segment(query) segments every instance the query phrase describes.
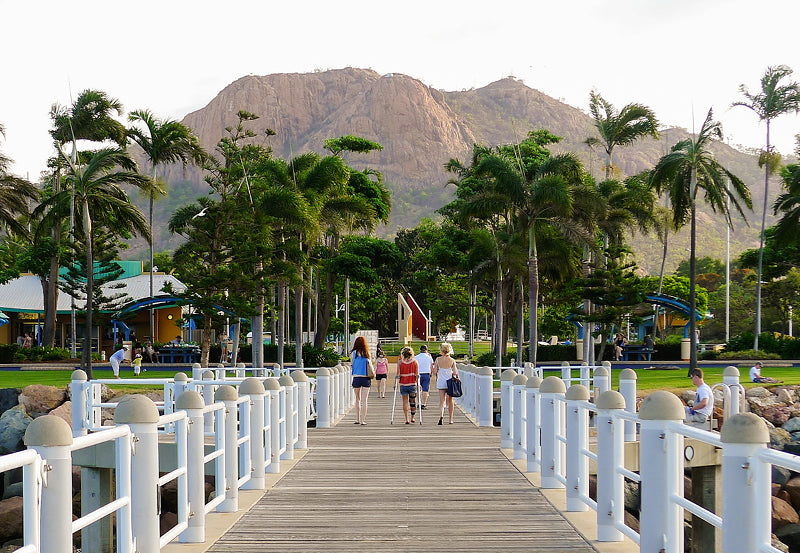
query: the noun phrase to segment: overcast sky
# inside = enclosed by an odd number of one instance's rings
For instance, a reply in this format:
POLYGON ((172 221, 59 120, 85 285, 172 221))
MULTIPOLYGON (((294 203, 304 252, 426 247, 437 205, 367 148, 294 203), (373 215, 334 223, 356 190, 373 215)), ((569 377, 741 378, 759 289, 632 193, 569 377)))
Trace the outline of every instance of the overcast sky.
MULTIPOLYGON (((767 66, 785 64, 796 70, 800 81, 800 53, 796 33, 800 2, 795 0, 587 0, 469 2, 445 0, 366 1, 273 1, 140 0, 129 2, 102 0, 0 0, 1 51, 0 122, 6 127, 6 139, 0 138, 0 151, 15 160, 14 173, 36 179, 51 151, 49 110, 53 103, 66 104, 84 88, 100 89, 119 99, 128 110, 148 108, 159 116, 177 119, 206 105, 225 86, 241 76, 351 67, 371 68, 380 73, 405 73, 443 91, 480 87, 511 74, 549 95, 586 111, 590 89, 595 88, 618 108, 631 101, 650 105, 663 124, 699 128, 709 107, 713 107, 730 144, 763 147, 766 129, 749 109, 729 107, 739 97, 740 83, 757 92, 760 78, 767 66)), ((780 118, 772 127, 773 142, 784 155, 794 150, 794 135, 800 133, 800 119, 794 114, 780 118)))

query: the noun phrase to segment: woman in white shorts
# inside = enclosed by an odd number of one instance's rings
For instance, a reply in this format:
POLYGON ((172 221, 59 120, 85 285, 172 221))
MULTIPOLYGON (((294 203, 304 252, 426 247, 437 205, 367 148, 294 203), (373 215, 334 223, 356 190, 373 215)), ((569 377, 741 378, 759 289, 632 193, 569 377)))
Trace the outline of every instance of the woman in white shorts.
POLYGON ((458 377, 458 372, 455 360, 451 358, 452 351, 452 347, 448 342, 443 342, 439 347, 440 355, 433 364, 432 371, 432 377, 436 378, 436 384, 439 392, 440 404, 440 417, 438 425, 442 425, 444 416, 445 406, 447 406, 449 414, 449 423, 453 425, 454 407, 453 398, 447 394, 447 380, 453 377, 458 377))

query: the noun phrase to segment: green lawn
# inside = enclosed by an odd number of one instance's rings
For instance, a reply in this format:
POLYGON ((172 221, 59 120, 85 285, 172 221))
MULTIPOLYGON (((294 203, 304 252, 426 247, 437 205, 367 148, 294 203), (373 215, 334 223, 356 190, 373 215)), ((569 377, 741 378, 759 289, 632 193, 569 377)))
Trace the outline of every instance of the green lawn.
MULTIPOLYGON (((637 390, 646 393, 656 390, 665 390, 678 391, 693 388, 691 381, 686 375, 687 369, 670 370, 664 369, 637 369, 637 390)), ((19 371, 0 371, 0 388, 23 388, 31 384, 42 384, 61 387, 69 384, 73 370, 19 371)), ((800 385, 800 369, 789 367, 773 367, 765 366, 762 371, 763 375, 782 380, 788 385, 800 385)), ((710 386, 722 382, 722 375, 724 368, 704 368, 705 380, 710 386)), ((173 378, 176 370, 149 370, 139 378, 173 378)), ((114 376, 109 368, 94 369, 95 379, 110 379, 114 376)), ((153 389, 153 386, 132 386, 128 385, 117 387, 112 385, 110 388, 131 391, 153 389)), ((758 385, 748 382, 748 368, 740 368, 742 385, 749 388, 758 385)), ((612 387, 618 390, 619 369, 612 369, 612 387)), ((123 367, 120 374, 124 378, 133 378, 130 367, 123 367)), ((579 377, 579 370, 573 370, 573 378, 579 377)), ((547 375, 559 375, 555 372, 548 372, 547 375)))

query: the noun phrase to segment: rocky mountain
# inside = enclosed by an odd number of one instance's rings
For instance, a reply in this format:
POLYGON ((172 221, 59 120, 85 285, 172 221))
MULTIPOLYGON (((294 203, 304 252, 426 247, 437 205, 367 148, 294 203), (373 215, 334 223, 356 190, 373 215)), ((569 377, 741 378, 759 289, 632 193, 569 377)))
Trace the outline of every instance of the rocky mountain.
MULTIPOLYGON (((531 130, 546 128, 564 138, 552 151, 572 151, 579 155, 597 178, 602 174, 604 159, 585 145, 586 138, 595 134, 591 118, 584 111, 567 105, 510 77, 477 89, 454 92, 439 91, 405 74, 382 74, 366 69, 349 68, 304 74, 280 74, 242 77, 229 85, 201 109, 187 115, 182 122, 193 128, 209 152, 223 135, 225 127, 235 124, 238 110, 245 110, 261 116, 252 128, 276 130, 277 136, 255 138, 271 146, 276 155, 288 158, 310 150, 322 152, 323 140, 351 133, 383 144, 384 150, 347 159, 355 168, 370 167, 382 171, 392 192, 393 208, 390 225, 378 232, 389 237, 398 229, 414 227, 422 217, 435 216, 435 210, 451 198, 453 188, 448 186, 444 165, 452 158, 466 159, 474 142, 493 145, 519 141, 531 130)), ((156 227, 157 251, 174 247, 177 239, 168 235, 165 222, 175 208, 208 192, 199 170, 175 168, 168 170, 169 196, 156 205, 156 227)), ((623 177, 649 168, 676 142, 688 135, 684 129, 667 129, 660 140, 647 139, 615 151, 615 162, 623 177)), ((750 185, 756 208, 763 204, 763 178, 754 156, 718 143, 715 154, 750 185)), ((697 253, 724 259, 726 228, 719 217, 705 212, 699 222, 701 250, 697 253)), ((647 271, 656 272, 660 264, 661 244, 655 236, 633 238, 638 263, 647 271)), ((751 214, 751 228, 738 220, 732 235, 732 255, 758 244, 758 215, 751 214)), ((685 230, 671 240, 668 264, 670 269, 687 256, 685 230)))

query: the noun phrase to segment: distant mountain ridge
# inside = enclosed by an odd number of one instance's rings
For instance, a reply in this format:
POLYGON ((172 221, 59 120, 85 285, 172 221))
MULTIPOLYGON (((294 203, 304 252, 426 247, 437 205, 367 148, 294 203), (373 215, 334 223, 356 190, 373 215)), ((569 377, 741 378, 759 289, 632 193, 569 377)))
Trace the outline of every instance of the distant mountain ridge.
MULTIPOLYGON (((435 217, 434 211, 452 198, 453 187, 445 185, 451 176, 443 168, 450 158, 467 160, 474 142, 494 145, 521 141, 531 129, 547 128, 564 140, 552 148, 554 152, 571 151, 579 155, 597 179, 601 176, 604 159, 585 145, 586 138, 596 133, 590 116, 510 77, 477 89, 447 93, 430 87, 415 78, 399 73, 381 75, 369 69, 349 68, 302 74, 297 73, 241 77, 226 87, 203 108, 187 115, 182 121, 194 130, 205 147, 211 152, 227 126, 234 125, 239 109, 261 116, 252 126, 253 130, 275 129, 277 136, 256 138, 271 146, 277 156, 288 158, 307 151, 323 152, 323 140, 351 133, 382 143, 384 150, 347 159, 357 168, 368 166, 382 171, 392 192, 393 208, 389 227, 379 229, 379 234, 390 236, 398 229, 414 227, 422 217, 435 217)), ((175 208, 208 191, 199 170, 173 167, 167 172, 168 198, 156 204, 156 231, 157 251, 174 247, 178 240, 166 232, 166 220, 175 208)), ((623 178, 649 168, 679 140, 689 135, 685 129, 668 129, 659 140, 648 139, 615 150, 615 163, 623 178)), ((750 185, 757 212, 762 204, 763 177, 754 156, 719 143, 714 150, 719 160, 750 185)), ((724 259, 725 226, 719 215, 703 214, 699 221, 699 232, 703 239, 697 254, 724 259)), ((662 247, 655 236, 631 239, 638 263, 651 274, 659 271, 662 247)), ((732 236, 732 256, 747 248, 758 247, 758 229, 738 222, 732 236)), ((670 239, 669 271, 686 257, 686 231, 670 239)))

